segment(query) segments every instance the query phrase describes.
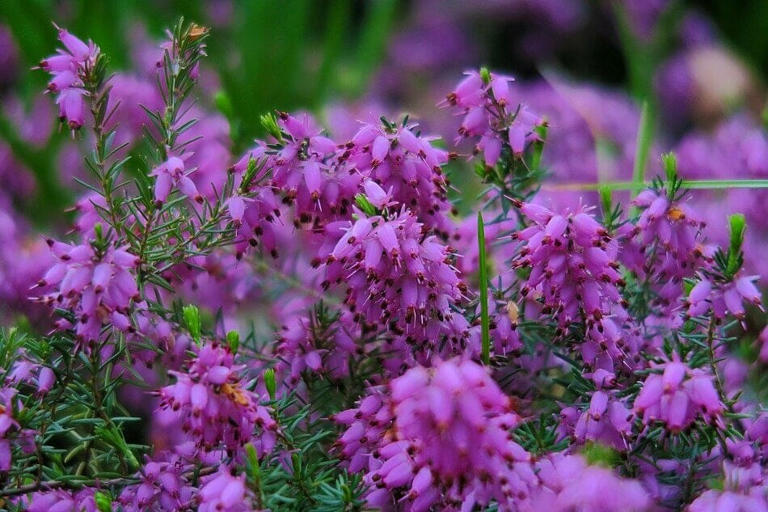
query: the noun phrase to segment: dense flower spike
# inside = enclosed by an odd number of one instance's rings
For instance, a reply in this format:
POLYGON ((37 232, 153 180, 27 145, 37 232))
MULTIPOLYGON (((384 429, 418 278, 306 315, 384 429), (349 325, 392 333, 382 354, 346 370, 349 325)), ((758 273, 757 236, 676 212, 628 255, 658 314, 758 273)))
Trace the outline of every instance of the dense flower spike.
MULTIPOLYGON (((351 173, 359 173, 372 180, 395 201, 409 208, 423 224, 445 237, 452 233, 453 227, 447 216, 452 209, 447 197, 448 182, 441 167, 449 160, 448 152, 433 145, 434 137, 420 136, 416 124, 404 122, 398 125, 382 120, 381 124, 364 124, 346 146, 346 150, 340 157, 351 173)), ((371 185, 366 183, 366 193, 370 193, 371 185)))
POLYGON ((312 117, 305 113, 295 116, 280 112, 276 127, 280 132, 280 150, 274 153, 261 145, 249 153, 248 158, 257 159, 267 158, 265 167, 272 170, 271 185, 282 194, 284 202, 292 204, 295 209, 297 221, 303 224, 325 221, 328 216, 345 215, 350 207, 360 182, 360 176, 350 172, 341 172, 337 167, 338 144, 325 136, 312 117))
POLYGON ((644 425, 658 421, 664 423, 671 432, 679 432, 689 426, 697 419, 703 419, 710 422, 717 420, 724 411, 724 407, 713 383, 713 376, 702 369, 691 369, 683 362, 673 360, 658 367, 664 372, 648 374, 640 392, 634 402, 634 411, 642 417, 644 425))
POLYGON ((98 340, 101 329, 106 324, 110 324, 122 331, 131 331, 130 307, 139 297, 139 292, 136 282, 135 272, 139 264, 139 258, 122 248, 115 248, 110 245, 105 248, 98 247, 96 242, 73 245, 49 240, 50 249, 58 261, 49 269, 38 283, 39 287, 54 287, 53 291, 39 298, 44 303, 56 308, 64 308, 72 312, 73 317, 71 322, 65 319, 58 321, 59 328, 73 328, 80 343, 90 343, 98 340))
POLYGON ((529 227, 513 233, 513 239, 525 242, 511 264, 515 269, 531 269, 521 291, 522 295, 530 300, 542 301, 546 312, 553 315, 561 329, 565 330, 574 322, 585 321, 590 336, 615 360, 623 355, 622 349, 608 350, 618 342, 615 335, 626 315, 620 290, 623 280, 618 271, 617 254, 617 244, 591 214, 583 208, 562 214, 557 214, 540 205, 529 203, 520 203, 520 213, 532 223, 529 227))
POLYGON ((657 296, 666 305, 673 304, 683 292, 682 279, 692 277, 694 271, 711 260, 711 251, 703 245, 700 234, 705 224, 697 216, 688 204, 679 200, 671 202, 666 190, 647 190, 640 193, 633 203, 640 208, 642 212, 635 226, 638 239, 629 241, 630 247, 624 250, 631 254, 634 250, 643 253, 638 257, 624 256, 629 266, 642 275, 651 277, 658 287, 657 296), (644 268, 639 268, 632 263, 640 263, 644 268))
POLYGON ((342 454, 349 459, 350 471, 366 471, 365 478, 372 488, 368 495, 369 505, 386 508, 392 505, 396 496, 402 495, 405 510, 424 511, 432 507, 456 509, 488 504, 492 499, 506 507, 525 502, 536 479, 529 462, 531 456, 509 437, 508 431, 519 423, 519 418, 512 410, 510 399, 500 391, 483 368, 472 362, 455 359, 438 363, 433 370, 417 366, 391 382, 386 393, 374 392, 361 401, 358 408, 345 411, 335 416, 336 421, 348 427, 338 442, 342 454))
POLYGON ((87 75, 95 64, 99 54, 99 49, 91 42, 86 44, 63 28, 58 28, 58 37, 65 49, 61 49, 55 54, 41 61, 39 65, 41 69, 49 72, 53 77, 47 86, 50 92, 57 95, 56 103, 59 107, 59 116, 62 121, 66 121, 71 129, 78 129, 84 124, 87 108, 84 96, 88 93, 84 88, 84 81, 88 79, 87 75))
POLYGON ((344 283, 346 287, 345 304, 363 326, 387 330, 404 339, 423 360, 439 352, 444 337, 448 337, 449 347, 460 347, 466 336, 467 322, 452 310, 467 290, 451 263, 450 251, 434 236, 425 236, 425 228, 410 211, 403 209, 397 214, 367 216, 359 211, 360 218, 342 232, 326 259, 324 287, 344 283))
POLYGON ((508 147, 515 156, 521 155, 527 143, 539 139, 535 129, 544 122, 524 105, 514 102, 509 85, 514 79, 510 77, 482 70, 465 72, 466 76, 446 98, 444 105, 454 107, 464 116, 459 132, 459 140, 464 137, 479 138, 476 149, 483 154, 486 165, 495 166, 501 156, 504 147, 508 147))
POLYGON ((170 409, 181 421, 182 428, 199 449, 208 452, 222 448, 231 453, 238 453, 244 444, 253 440, 252 436, 257 435, 258 446, 263 453, 270 452, 275 442, 277 426, 268 408, 261 405, 257 394, 247 389, 248 383, 243 380, 241 374, 243 367, 235 364, 233 354, 223 347, 208 343, 199 349, 184 372, 172 372, 177 382, 160 389, 160 409, 170 409))

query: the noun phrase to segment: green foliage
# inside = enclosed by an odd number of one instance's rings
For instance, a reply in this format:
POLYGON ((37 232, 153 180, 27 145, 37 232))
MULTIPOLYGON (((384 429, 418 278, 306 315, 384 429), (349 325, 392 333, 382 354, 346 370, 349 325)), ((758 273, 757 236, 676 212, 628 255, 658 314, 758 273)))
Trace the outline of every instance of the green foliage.
POLYGON ((18 436, 28 430, 36 432, 31 453, 23 451, 24 443, 14 443, 12 470, 5 477, 0 496, 13 496, 42 487, 61 486, 75 488, 101 481, 106 487, 131 482, 124 476, 138 469, 138 461, 150 448, 127 441, 126 432, 141 419, 133 416, 118 402, 116 394, 124 379, 116 375, 114 363, 125 355, 125 344, 117 342, 112 356, 103 361, 82 352, 75 356, 73 342, 63 337, 44 339, 25 335, 13 330, 0 330, 0 378, 6 379, 13 364, 24 358, 35 364, 40 364, 53 369, 57 383, 43 401, 32 383, 22 383, 16 386, 17 392, 16 399, 22 404, 13 414, 19 424, 18 436))
POLYGON ((360 475, 352 475, 339 467, 337 459, 328 456, 328 447, 335 438, 335 427, 326 419, 319 417, 311 405, 303 405, 297 397, 288 395, 272 403, 280 426, 279 449, 258 464, 252 455, 247 458, 248 476, 264 507, 274 510, 299 511, 343 511, 364 510, 362 496, 364 489, 360 475), (283 456, 287 452, 291 457, 283 456))

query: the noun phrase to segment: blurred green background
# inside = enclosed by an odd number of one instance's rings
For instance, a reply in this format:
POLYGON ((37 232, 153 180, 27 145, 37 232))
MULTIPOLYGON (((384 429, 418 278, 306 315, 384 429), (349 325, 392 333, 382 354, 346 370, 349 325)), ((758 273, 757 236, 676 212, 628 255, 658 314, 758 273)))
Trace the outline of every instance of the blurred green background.
MULTIPOLYGON (((220 110, 229 120, 234 154, 244 149, 260 132, 259 116, 268 110, 318 109, 330 100, 351 101, 365 96, 379 84, 398 79, 410 86, 377 94, 377 99, 389 100, 408 109, 423 106, 407 92, 428 89, 439 72, 449 70, 455 79, 462 68, 483 65, 512 72, 519 77, 536 77, 542 67, 555 67, 574 79, 625 87, 637 97, 650 95, 652 60, 659 61, 672 45, 661 37, 650 56, 625 44, 614 20, 616 0, 576 0, 582 15, 578 31, 552 31, 537 10, 551 0, 498 0, 479 0, 475 2, 383 0, 257 0, 247 1, 213 0, 102 1, 96 0, 0 0, 0 23, 10 32, 18 57, 0 73, 0 94, 11 94, 28 104, 44 90, 47 75, 30 69, 57 46, 53 21, 82 37, 92 39, 109 55, 115 70, 131 69, 135 55, 135 33, 143 30, 151 39, 161 40, 164 30, 180 16, 212 28, 205 68, 216 75, 218 92, 207 99, 209 108, 220 110), (449 58, 436 69, 397 67, 404 50, 393 50, 393 39, 414 28, 413 18, 460 16, 461 43, 472 48, 466 54, 456 49, 456 59, 449 58), (534 27, 538 46, 548 47, 547 52, 529 51, 534 27)), ((764 81, 768 65, 768 0, 703 0, 692 2, 671 1, 665 11, 673 13, 693 7, 714 23, 718 36, 764 81)), ((57 214, 71 200, 68 192, 56 182, 53 156, 65 133, 59 133, 44 147, 34 147, 18 137, 4 109, 0 117, 0 137, 12 149, 14 156, 34 171, 38 184, 38 198, 23 207, 33 219, 45 219, 57 214)), ((438 38, 417 44, 441 46, 450 53, 449 43, 438 38)), ((441 50, 416 46, 405 49, 405 53, 441 50)))

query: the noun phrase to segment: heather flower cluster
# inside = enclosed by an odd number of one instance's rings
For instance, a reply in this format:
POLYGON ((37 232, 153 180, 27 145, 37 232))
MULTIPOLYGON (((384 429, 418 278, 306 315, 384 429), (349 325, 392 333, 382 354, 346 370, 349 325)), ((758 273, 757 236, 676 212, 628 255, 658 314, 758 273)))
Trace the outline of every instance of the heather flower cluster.
MULTIPOLYGON (((471 10, 449 1, 402 22, 386 66, 368 82, 361 69, 334 69, 334 54, 345 54, 338 24, 361 16, 360 60, 373 59, 388 3, 347 10, 336 1, 321 58, 296 63, 258 17, 289 33, 267 2, 239 21, 226 1, 203 8, 216 30, 181 19, 155 41, 138 25, 131 29, 129 59, 111 59, 94 44, 55 26, 62 48, 29 73, 50 73, 41 106, 6 96, 5 70, 0 70, 0 174, 10 185, 0 191, 0 368, 0 507, 13 511, 249 511, 253 510, 534 511, 762 510, 768 508, 768 423, 765 366, 768 362, 768 329, 763 307, 765 220, 762 191, 768 153, 768 138, 748 111, 710 124, 711 132, 679 133, 693 117, 668 125, 655 100, 641 105, 619 90, 568 81, 545 67, 536 82, 483 68, 456 71, 453 61, 480 59, 458 33, 471 10), (450 52, 417 52, 412 41, 444 41, 450 52), (290 101, 291 74, 302 76, 305 102, 290 101), (207 44, 231 28, 249 44, 207 44), (424 72, 447 74, 438 92, 420 81, 424 72), (286 61, 282 74, 264 72, 266 60, 286 61), (326 103, 336 88, 357 99, 326 103), (205 58, 223 46, 232 53, 220 62, 205 58), (58 122, 67 138, 36 128, 58 122), (724 172, 730 166, 748 169, 737 179, 724 172), (278 111, 300 103, 311 110, 278 111), (258 69, 259 82, 242 80, 258 69)), ((626 2, 600 7, 615 23, 635 97, 653 93, 652 76, 677 11, 663 2, 626 2)), ((552 1, 477 6, 475 15, 542 16, 558 28, 524 29, 527 35, 580 33, 592 6, 552 1)), ((682 42, 688 50, 716 38, 687 15, 682 42)), ((19 55, 0 25, 0 64, 13 68, 19 55)), ((526 43, 531 52, 545 55, 559 45, 536 38, 526 43)))
POLYGON ((79 341, 85 344, 99 339, 101 329, 107 323, 124 332, 131 329, 130 310, 132 303, 140 298, 135 276, 135 272, 139 263, 139 259, 122 248, 106 247, 98 247, 96 242, 73 245, 49 240, 48 244, 58 261, 41 278, 37 285, 43 288, 54 288, 51 292, 37 299, 53 307, 62 307, 72 312, 72 319, 61 319, 58 323, 59 328, 73 328, 79 341))
POLYGON ((647 377, 640 392, 634 402, 634 411, 642 417, 643 423, 647 424, 657 421, 663 422, 670 431, 679 431, 689 426, 695 419, 700 418, 706 421, 715 421, 724 409, 714 385, 712 376, 705 372, 689 369, 685 363, 678 361, 671 361, 663 365, 662 374, 653 373, 647 377))
POLYGON ((365 471, 365 481, 371 485, 368 503, 387 509, 397 497, 406 510, 423 511, 435 506, 444 509, 456 509, 489 504, 492 500, 508 509, 526 501, 536 481, 529 454, 509 436, 509 430, 519 424, 520 418, 513 410, 509 397, 503 394, 484 369, 473 362, 454 359, 439 363, 432 369, 416 367, 390 382, 385 393, 375 391, 361 401, 358 408, 344 411, 335 416, 335 420, 348 428, 338 440, 340 453, 349 460, 349 471, 365 471))
POLYGON ((66 123, 72 130, 77 129, 84 125, 87 106, 84 96, 88 94, 85 84, 92 69, 96 64, 99 54, 99 49, 91 41, 87 44, 63 28, 58 28, 58 38, 65 49, 59 49, 57 53, 42 60, 39 65, 42 70, 49 72, 53 76, 48 84, 48 91, 56 95, 56 103, 59 109, 59 118, 66 123))
POLYGON ((393 338, 387 341, 395 349, 418 354, 421 359, 427 360, 443 351, 451 353, 462 347, 468 337, 468 325, 464 318, 453 311, 466 289, 451 262, 451 256, 446 247, 433 235, 425 237, 425 227, 407 210, 403 209, 398 213, 370 217, 359 211, 360 218, 345 230, 326 259, 323 287, 344 283, 347 287, 344 303, 357 321, 368 331, 392 332, 393 338))
POLYGON ((232 354, 223 347, 206 344, 197 352, 195 359, 181 372, 172 372, 176 379, 175 383, 160 389, 160 409, 168 409, 179 418, 182 431, 188 435, 197 448, 209 452, 220 448, 234 454, 250 441, 257 428, 263 432, 259 439, 263 451, 268 452, 274 445, 277 425, 271 416, 269 409, 260 405, 259 396, 247 389, 248 383, 243 381, 239 374, 242 368, 233 364, 232 354))

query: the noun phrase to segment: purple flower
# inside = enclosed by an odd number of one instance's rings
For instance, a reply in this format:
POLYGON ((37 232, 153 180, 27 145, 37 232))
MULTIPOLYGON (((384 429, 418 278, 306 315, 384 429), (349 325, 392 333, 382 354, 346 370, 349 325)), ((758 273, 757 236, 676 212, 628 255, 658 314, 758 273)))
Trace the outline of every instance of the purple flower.
POLYGON ((442 337, 449 336, 448 350, 461 344, 468 334, 466 322, 463 317, 453 312, 452 307, 462 299, 466 289, 451 261, 449 250, 434 236, 424 236, 425 228, 409 210, 403 209, 397 215, 367 217, 359 211, 359 219, 344 230, 337 231, 341 236, 337 238, 325 261, 324 289, 340 283, 346 286, 344 304, 363 327, 384 329, 406 341, 403 350, 420 354, 428 360, 443 342, 442 337))
POLYGON ((658 421, 664 423, 671 432, 679 432, 691 425, 695 420, 700 419, 710 422, 718 420, 724 409, 723 405, 713 383, 713 376, 703 369, 691 369, 683 362, 673 360, 657 367, 664 373, 653 373, 648 375, 640 392, 634 402, 634 411, 641 416, 645 425, 658 421))
POLYGON ((626 264, 639 275, 652 280, 656 283, 657 300, 666 306, 673 304, 679 299, 683 291, 682 280, 691 277, 697 269, 711 262, 712 249, 704 246, 701 233, 704 224, 688 204, 680 201, 670 201, 667 192, 663 189, 659 191, 653 190, 644 190, 632 202, 642 210, 633 232, 622 250, 626 264))
POLYGON ((485 71, 467 71, 466 76, 446 98, 443 106, 456 107, 459 113, 464 116, 459 131, 457 143, 463 138, 480 138, 475 150, 483 153, 486 165, 495 166, 502 153, 502 148, 507 147, 515 157, 522 154, 527 143, 539 139, 534 128, 543 124, 543 120, 524 105, 514 101, 508 85, 514 78, 485 71))
POLYGON ((226 349, 210 343, 202 346, 190 362, 187 371, 171 371, 177 382, 160 389, 160 409, 171 409, 182 421, 182 429, 199 448, 207 453, 224 447, 231 453, 237 453, 245 443, 255 441, 262 453, 269 452, 275 444, 277 426, 268 408, 260 405, 258 395, 248 389, 240 374, 243 367, 234 364, 234 356, 226 349), (259 437, 254 440, 253 436, 257 426, 260 431, 259 437))
POLYGON ((447 197, 448 183, 442 169, 450 154, 432 144, 435 137, 421 136, 415 123, 396 125, 371 124, 365 123, 346 145, 347 149, 339 157, 349 172, 358 172, 369 179, 364 182, 369 189, 373 185, 368 180, 378 185, 392 200, 408 207, 422 223, 444 237, 449 236, 455 229, 447 214, 452 209, 447 197))
POLYGON ((184 162, 181 158, 174 156, 170 156, 167 160, 151 171, 150 175, 155 176, 154 196, 156 204, 161 205, 165 202, 173 187, 178 187, 178 189, 190 199, 199 203, 203 203, 203 198, 197 189, 196 185, 188 176, 189 173, 185 173, 185 167, 184 162))
POLYGON ((734 462, 724 459, 722 463, 723 468, 724 480, 722 489, 714 489, 703 492, 689 506, 687 510, 691 512, 716 512, 728 510, 741 511, 755 511, 768 510, 768 476, 761 464, 752 459, 753 452, 747 442, 743 442, 738 446, 731 442, 729 446, 730 456, 734 457, 734 462), (740 451, 751 455, 746 460, 739 456, 740 451))
POLYGON ((59 490, 41 491, 32 494, 25 508, 28 512, 98 512, 99 510, 94 499, 95 488, 85 488, 76 492, 58 489, 59 490))
MULTIPOLYGON (((330 216, 343 215, 347 212, 360 183, 360 174, 352 172, 339 172, 338 167, 339 148, 337 143, 325 135, 311 116, 305 113, 293 115, 281 112, 276 123, 281 133, 279 149, 271 150, 262 143, 249 152, 248 159, 266 160, 264 168, 272 171, 270 185, 282 194, 284 202, 293 206, 298 224, 323 223, 330 216)), ((239 170, 237 163, 234 170, 239 170)))
POLYGON ((200 490, 199 496, 200 502, 198 510, 202 512, 246 512, 254 510, 249 498, 250 493, 245 485, 245 475, 234 476, 226 466, 222 466, 218 472, 206 478, 204 484, 200 490))
POLYGON ((58 325, 62 328, 73 328, 80 343, 89 343, 98 339, 103 325, 110 324, 123 331, 132 331, 130 317, 131 305, 140 298, 134 273, 139 263, 138 258, 122 248, 110 247, 103 251, 97 251, 91 243, 72 245, 48 240, 51 251, 58 260, 38 282, 38 286, 46 288, 54 287, 54 290, 36 299, 54 308, 63 308, 71 311, 75 319, 75 325, 70 325, 65 321, 60 321, 58 325))
POLYGON ((194 487, 190 486, 183 474, 186 471, 193 470, 192 466, 183 462, 179 457, 169 456, 166 461, 160 458, 148 459, 136 476, 141 482, 124 488, 119 497, 118 501, 126 512, 138 512, 144 510, 154 510, 170 512, 192 506, 194 497, 197 491, 194 487))
MULTIPOLYGON (((709 132, 697 131, 687 134, 674 149, 677 158, 680 177, 687 179, 703 179, 764 178, 768 173, 768 137, 758 121, 744 114, 738 114, 722 122, 709 132)), ((768 196, 764 190, 730 189, 725 194, 712 191, 697 191, 691 195, 691 203, 707 223, 707 238, 723 247, 728 244, 728 225, 723 220, 728 212, 743 212, 750 230, 744 242, 745 269, 764 275, 768 272, 767 260, 760 255, 768 233, 768 196)))
POLYGON ((587 465, 583 458, 577 455, 567 455, 556 453, 536 462, 537 475, 541 482, 533 496, 531 510, 548 510, 560 512, 581 511, 612 512, 646 511, 651 510, 651 502, 648 495, 639 482, 620 478, 611 471, 601 467, 587 465))
POLYGON ((341 314, 332 332, 318 332, 313 328, 316 324, 314 317, 297 313, 289 314, 281 327, 280 337, 277 347, 277 353, 290 369, 290 376, 293 382, 298 382, 302 372, 326 372, 332 378, 343 378, 349 375, 352 358, 356 358, 367 351, 365 347, 357 341, 361 335, 360 326, 355 322, 353 313, 347 311, 341 314))
POLYGON ((541 299, 549 312, 554 314, 562 328, 575 321, 585 320, 589 327, 600 322, 604 316, 623 311, 619 288, 623 283, 616 258, 617 246, 600 223, 584 208, 562 214, 557 214, 540 205, 529 203, 520 203, 520 211, 524 217, 532 222, 530 226, 514 233, 511 237, 524 243, 511 265, 515 268, 530 268, 530 273, 521 290, 522 296, 541 299))
POLYGON ((588 407, 580 412, 571 407, 567 408, 561 414, 565 424, 569 423, 569 418, 574 417, 578 414, 578 421, 568 429, 573 438, 579 442, 596 441, 620 451, 626 451, 629 447, 628 439, 631 435, 633 414, 621 399, 617 398, 615 394, 607 390, 600 390, 593 392, 588 407))
POLYGON ((536 478, 529 463, 530 455, 510 438, 508 431, 519 423, 519 418, 512 410, 510 399, 504 395, 482 366, 467 360, 454 359, 439 363, 433 368, 416 367, 390 382, 386 393, 374 391, 363 399, 357 408, 341 412, 334 419, 348 428, 337 442, 342 455, 349 460, 349 469, 354 472, 365 471, 365 482, 372 486, 367 496, 370 506, 387 508, 398 495, 403 496, 401 503, 406 511, 420 511, 445 507, 453 503, 469 508, 475 504, 486 505, 493 500, 505 508, 527 501, 531 486, 536 484, 536 478))
POLYGON ((99 49, 91 42, 85 43, 64 29, 58 28, 59 41, 64 45, 65 50, 58 49, 58 53, 42 60, 38 66, 42 69, 49 72, 53 77, 48 86, 49 91, 58 95, 56 102, 59 106, 59 115, 62 121, 66 121, 71 129, 75 130, 83 125, 86 111, 84 81, 94 65, 99 55, 99 49))
POLYGON ((742 320, 745 314, 744 302, 762 309, 762 294, 755 285, 755 281, 761 276, 745 276, 737 274, 732 281, 724 283, 704 277, 694 285, 689 294, 683 301, 686 308, 686 315, 690 317, 700 316, 712 312, 716 318, 722 319, 730 314, 742 320))

